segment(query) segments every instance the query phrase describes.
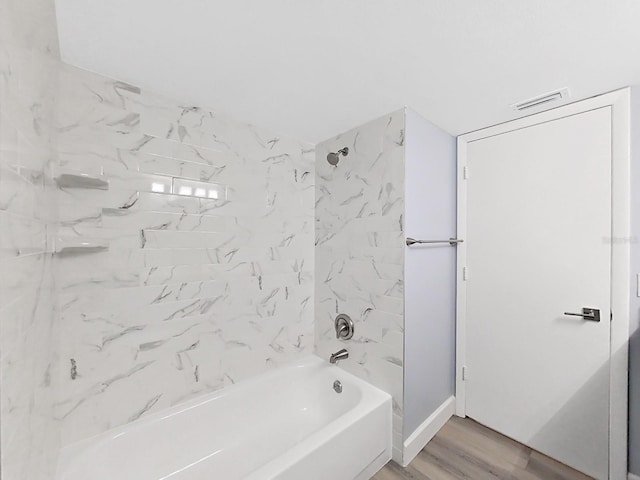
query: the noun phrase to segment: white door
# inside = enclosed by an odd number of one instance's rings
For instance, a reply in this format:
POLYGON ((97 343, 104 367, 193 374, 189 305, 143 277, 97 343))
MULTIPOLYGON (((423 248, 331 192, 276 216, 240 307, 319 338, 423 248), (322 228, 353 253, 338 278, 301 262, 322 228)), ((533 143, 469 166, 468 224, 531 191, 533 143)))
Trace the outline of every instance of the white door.
POLYGON ((598 109, 468 143, 467 217, 466 388, 466 414, 483 424, 598 479, 608 479, 609 379, 611 260, 611 107, 598 109), (582 313, 583 306, 600 312, 600 321, 563 313, 582 313))

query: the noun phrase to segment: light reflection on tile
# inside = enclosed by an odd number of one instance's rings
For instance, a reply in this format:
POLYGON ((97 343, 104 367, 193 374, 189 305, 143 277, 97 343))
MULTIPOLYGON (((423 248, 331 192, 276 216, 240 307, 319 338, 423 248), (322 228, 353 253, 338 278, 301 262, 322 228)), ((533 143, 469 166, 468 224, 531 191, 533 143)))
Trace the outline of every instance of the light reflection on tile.
POLYGON ((161 183, 156 182, 152 182, 151 187, 151 191, 157 193, 164 193, 165 191, 165 185, 161 183))
POLYGON ((180 178, 173 178, 173 193, 180 195, 214 199, 226 200, 226 187, 222 185, 203 182, 180 178))

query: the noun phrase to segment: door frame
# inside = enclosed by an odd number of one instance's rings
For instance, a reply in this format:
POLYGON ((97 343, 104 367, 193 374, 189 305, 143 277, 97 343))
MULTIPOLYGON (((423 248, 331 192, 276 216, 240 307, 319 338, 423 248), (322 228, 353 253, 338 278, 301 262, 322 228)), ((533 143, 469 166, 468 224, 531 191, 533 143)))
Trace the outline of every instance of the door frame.
MULTIPOLYGON (((609 480, 627 479, 628 433, 628 361, 630 280, 630 88, 619 90, 462 135, 457 138, 457 238, 467 239, 467 146, 470 142, 605 107, 611 107, 612 117, 612 234, 611 307, 613 314, 610 341, 609 467, 609 480)), ((456 309, 456 415, 466 417, 466 400, 465 383, 463 377, 466 358, 466 273, 467 243, 459 243, 457 250, 456 309)), ((474 172, 468 172, 470 178, 474 172)))

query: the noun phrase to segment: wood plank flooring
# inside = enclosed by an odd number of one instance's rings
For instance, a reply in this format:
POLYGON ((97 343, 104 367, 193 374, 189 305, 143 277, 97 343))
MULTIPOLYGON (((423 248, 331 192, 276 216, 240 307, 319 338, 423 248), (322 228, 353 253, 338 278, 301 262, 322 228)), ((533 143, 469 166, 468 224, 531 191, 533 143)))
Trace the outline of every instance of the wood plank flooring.
POLYGON ((591 478, 477 423, 470 419, 452 417, 448 422, 412 462, 406 469, 391 462, 375 475, 371 480, 587 480, 591 478))

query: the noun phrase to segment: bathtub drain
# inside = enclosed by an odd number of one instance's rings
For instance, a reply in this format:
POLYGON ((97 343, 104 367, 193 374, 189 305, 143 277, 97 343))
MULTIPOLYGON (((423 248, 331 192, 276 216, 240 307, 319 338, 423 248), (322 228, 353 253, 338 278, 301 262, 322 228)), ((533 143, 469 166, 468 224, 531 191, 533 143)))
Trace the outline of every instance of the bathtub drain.
POLYGON ((342 385, 340 381, 336 380, 333 383, 333 389, 334 389, 336 393, 342 393, 342 385))

